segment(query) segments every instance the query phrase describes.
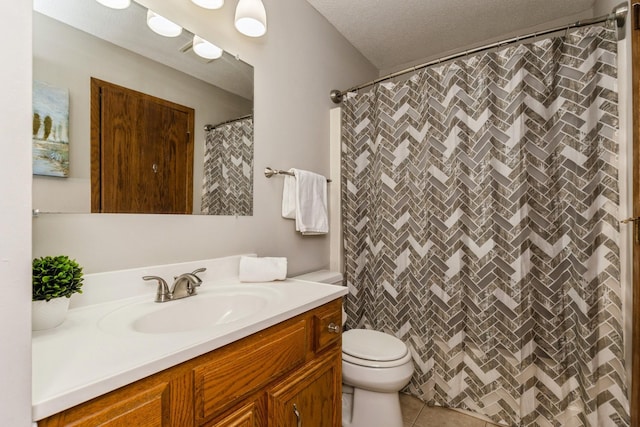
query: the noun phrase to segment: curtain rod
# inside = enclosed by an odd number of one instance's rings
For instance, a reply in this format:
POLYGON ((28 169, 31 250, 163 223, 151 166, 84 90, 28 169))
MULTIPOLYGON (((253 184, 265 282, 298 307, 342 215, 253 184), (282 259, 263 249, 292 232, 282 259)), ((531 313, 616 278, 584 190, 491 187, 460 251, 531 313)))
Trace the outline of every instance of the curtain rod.
POLYGON ((402 75, 426 68, 448 61, 460 58, 510 44, 515 43, 561 31, 567 31, 573 28, 577 28, 594 25, 612 20, 614 19, 618 28, 623 28, 625 23, 628 12, 628 6, 626 2, 615 7, 610 14, 586 20, 581 20, 574 23, 542 31, 515 37, 476 48, 450 55, 396 72, 384 76, 367 83, 342 91, 335 89, 330 92, 330 97, 333 102, 337 104, 341 103, 345 94, 365 88, 391 79, 402 75))
POLYGON ((215 129, 216 128, 221 126, 227 124, 253 117, 253 113, 248 115, 229 120, 219 123, 215 125, 208 124, 204 125, 204 129, 206 133, 207 132, 215 129))

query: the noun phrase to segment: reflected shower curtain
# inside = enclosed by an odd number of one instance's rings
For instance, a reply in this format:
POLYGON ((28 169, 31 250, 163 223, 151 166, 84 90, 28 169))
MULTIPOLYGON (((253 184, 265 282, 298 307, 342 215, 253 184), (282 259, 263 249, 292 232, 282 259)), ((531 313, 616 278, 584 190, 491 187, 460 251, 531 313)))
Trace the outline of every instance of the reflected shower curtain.
POLYGON ((627 426, 629 422, 623 354, 621 293, 619 267, 616 37, 613 30, 599 26, 572 31, 565 36, 509 47, 422 70, 404 82, 380 84, 367 93, 350 94, 343 104, 343 203, 346 279, 351 292, 346 304, 350 327, 370 327, 394 334, 408 344, 417 370, 407 390, 429 403, 470 410, 511 426, 627 426))
POLYGON ((205 132, 205 145, 203 187, 201 208, 202 214, 217 215, 230 215, 251 216, 253 208, 253 118, 249 117, 217 126, 213 129, 205 132))

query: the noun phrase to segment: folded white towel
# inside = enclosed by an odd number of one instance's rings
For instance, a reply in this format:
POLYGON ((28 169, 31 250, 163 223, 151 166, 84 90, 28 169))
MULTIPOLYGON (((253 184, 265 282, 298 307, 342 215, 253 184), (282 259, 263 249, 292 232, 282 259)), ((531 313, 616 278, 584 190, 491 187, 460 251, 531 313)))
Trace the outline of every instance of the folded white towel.
POLYGON ((283 257, 251 257, 241 256, 239 266, 239 280, 242 282, 265 282, 277 280, 282 280, 286 279, 287 271, 287 258, 283 257))
POLYGON ((327 182, 326 177, 312 172, 296 169, 291 169, 295 176, 296 190, 296 230, 300 231, 303 235, 324 234, 328 232, 327 191, 327 182))
POLYGON ((282 200, 282 217, 295 220, 296 216, 296 178, 292 176, 285 175, 284 180, 282 200))

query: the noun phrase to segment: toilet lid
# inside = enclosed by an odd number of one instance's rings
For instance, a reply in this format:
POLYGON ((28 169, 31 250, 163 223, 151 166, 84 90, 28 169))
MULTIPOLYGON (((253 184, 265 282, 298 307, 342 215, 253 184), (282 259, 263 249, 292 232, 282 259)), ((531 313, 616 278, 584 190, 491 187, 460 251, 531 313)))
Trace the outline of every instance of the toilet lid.
POLYGON ((352 329, 343 333, 342 338, 342 351, 348 355, 361 359, 376 361, 390 361, 400 359, 407 355, 408 351, 407 347, 402 341, 391 335, 378 331, 362 329, 352 329))

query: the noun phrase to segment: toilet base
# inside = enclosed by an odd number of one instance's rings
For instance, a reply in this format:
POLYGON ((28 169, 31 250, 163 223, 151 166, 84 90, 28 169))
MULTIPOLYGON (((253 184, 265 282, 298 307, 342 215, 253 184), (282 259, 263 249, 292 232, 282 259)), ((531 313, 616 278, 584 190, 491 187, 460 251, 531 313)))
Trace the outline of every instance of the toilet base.
POLYGON ((382 393, 365 390, 353 387, 353 398, 351 401, 351 417, 350 421, 347 413, 343 413, 343 427, 403 427, 403 422, 399 397, 399 392, 389 393, 382 393))

